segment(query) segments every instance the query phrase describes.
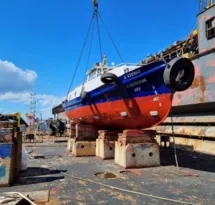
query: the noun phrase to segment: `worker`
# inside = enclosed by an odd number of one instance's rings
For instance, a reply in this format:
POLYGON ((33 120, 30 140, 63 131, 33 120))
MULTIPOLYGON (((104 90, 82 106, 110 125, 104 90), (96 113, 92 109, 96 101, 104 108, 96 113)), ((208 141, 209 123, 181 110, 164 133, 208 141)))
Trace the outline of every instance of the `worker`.
POLYGON ((97 0, 93 0, 94 7, 98 7, 98 3, 97 0))

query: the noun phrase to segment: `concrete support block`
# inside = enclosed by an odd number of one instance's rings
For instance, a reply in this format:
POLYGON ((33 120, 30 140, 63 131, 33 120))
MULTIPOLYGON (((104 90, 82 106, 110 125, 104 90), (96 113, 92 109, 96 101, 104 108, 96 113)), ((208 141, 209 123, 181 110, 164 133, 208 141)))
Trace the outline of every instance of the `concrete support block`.
POLYGON ((137 143, 133 144, 131 143, 127 144, 123 144, 116 140, 115 145, 115 163, 125 168, 140 168, 147 167, 160 166, 160 154, 159 145, 156 143, 137 143))
POLYGON ((98 132, 99 134, 98 139, 96 141, 96 156, 103 159, 112 159, 114 158, 115 146, 115 142, 118 138, 118 133, 121 131, 117 130, 99 130, 98 132))
POLYGON ((67 147, 67 151, 72 151, 73 145, 73 144, 75 140, 74 138, 68 138, 67 147))
POLYGON ((74 138, 68 138, 67 147, 66 152, 66 156, 72 156, 73 142, 74 144, 75 140, 74 138))
POLYGON ((77 141, 73 143, 72 152, 73 155, 77 157, 86 156, 95 156, 96 150, 96 142, 94 141, 77 141))
POLYGON ((103 159, 112 159, 114 158, 115 148, 115 143, 114 141, 110 141, 106 139, 97 139, 96 142, 96 156, 103 159))

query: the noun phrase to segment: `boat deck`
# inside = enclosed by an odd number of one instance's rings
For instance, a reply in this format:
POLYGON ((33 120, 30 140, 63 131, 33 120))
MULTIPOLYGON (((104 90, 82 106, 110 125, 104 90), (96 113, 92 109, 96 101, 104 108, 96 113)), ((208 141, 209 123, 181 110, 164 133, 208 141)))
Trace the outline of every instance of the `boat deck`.
POLYGON ((11 187, 1 188, 1 192, 12 191, 17 191, 21 192, 32 191, 50 190, 50 202, 45 204, 59 205, 57 204, 78 204, 82 205, 87 204, 124 204, 128 205, 145 204, 149 205, 162 204, 170 205, 171 204, 181 204, 162 199, 158 199, 147 196, 139 195, 142 193, 171 199, 184 201, 195 204, 215 204, 214 200, 215 198, 214 192, 215 188, 215 167, 214 163, 215 157, 191 153, 183 151, 178 151, 178 160, 183 172, 178 170, 175 166, 174 155, 172 150, 161 150, 161 167, 139 169, 125 170, 114 164, 113 160, 102 161, 93 157, 75 158, 65 156, 66 147, 66 143, 54 143, 50 144, 39 144, 34 147, 26 147, 30 155, 30 159, 28 171, 22 173, 18 182, 11 187), (100 179, 94 175, 101 172, 109 172, 115 174, 115 178, 100 179), (120 188, 125 190, 118 190, 102 185, 103 184, 120 188), (73 176, 93 181, 90 182, 73 178, 73 176), (121 170, 126 172, 120 174, 121 170), (184 174, 185 172, 190 174, 184 174))

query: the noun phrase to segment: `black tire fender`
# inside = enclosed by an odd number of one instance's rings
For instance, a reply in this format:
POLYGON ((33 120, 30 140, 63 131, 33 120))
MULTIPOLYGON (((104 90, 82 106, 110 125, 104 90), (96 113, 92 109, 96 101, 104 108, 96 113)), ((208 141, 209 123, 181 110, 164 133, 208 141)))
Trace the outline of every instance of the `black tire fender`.
POLYGON ((81 100, 82 104, 87 104, 85 103, 89 100, 89 96, 88 92, 84 91, 82 91, 81 96, 81 100))
POLYGON ((119 83, 118 82, 118 78, 115 74, 111 73, 104 73, 100 76, 102 77, 100 78, 103 83, 107 85, 111 85, 119 83))
POLYGON ((175 92, 184 91, 188 89, 192 84, 195 76, 195 68, 191 60, 187 58, 182 57, 178 57, 178 58, 173 59, 169 62, 164 71, 163 78, 165 85, 173 91, 175 92))

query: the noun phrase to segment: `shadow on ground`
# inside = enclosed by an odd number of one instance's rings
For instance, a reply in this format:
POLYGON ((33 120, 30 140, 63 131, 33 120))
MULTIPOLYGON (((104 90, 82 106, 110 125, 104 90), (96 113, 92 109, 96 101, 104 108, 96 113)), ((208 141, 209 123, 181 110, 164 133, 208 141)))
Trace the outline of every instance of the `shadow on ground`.
MULTIPOLYGON (((179 166, 184 168, 188 168, 201 171, 214 172, 215 172, 215 168, 214 164, 215 160, 215 156, 201 153, 193 152, 182 150, 177 150, 177 154, 179 166)), ((161 165, 164 166, 176 165, 175 160, 174 154, 174 150, 171 148, 167 148, 165 149, 161 149, 161 165)))
POLYGON ((15 186, 18 185, 27 185, 31 184, 46 183, 58 180, 64 179, 64 176, 44 176, 42 177, 29 177, 19 178, 19 180, 14 184, 15 186))
POLYGON ((33 167, 29 167, 25 172, 21 172, 20 175, 20 177, 29 177, 36 176, 47 175, 60 174, 62 172, 66 172, 66 170, 52 170, 47 168, 33 167))
POLYGON ((50 182, 58 180, 64 179, 64 176, 62 176, 62 172, 66 172, 66 170, 52 170, 47 168, 31 167, 24 172, 21 172, 18 179, 17 180, 14 184, 14 186, 23 185, 34 184, 50 182))

